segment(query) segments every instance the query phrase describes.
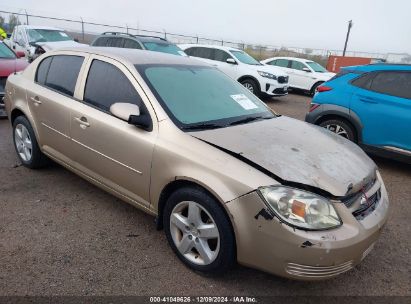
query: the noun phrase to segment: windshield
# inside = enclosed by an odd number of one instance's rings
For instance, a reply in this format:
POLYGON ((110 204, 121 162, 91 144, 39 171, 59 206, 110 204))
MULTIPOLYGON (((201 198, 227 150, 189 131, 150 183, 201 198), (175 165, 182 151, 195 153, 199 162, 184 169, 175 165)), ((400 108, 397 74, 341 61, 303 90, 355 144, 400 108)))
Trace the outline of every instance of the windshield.
POLYGON ((166 53, 183 56, 187 56, 186 55, 180 48, 173 44, 166 43, 152 42, 143 42, 143 46, 144 45, 146 49, 153 51, 166 53))
POLYGON ((315 62, 306 62, 307 65, 315 72, 323 73, 328 71, 324 68, 324 67, 319 64, 315 62))
POLYGON ((256 97, 241 85, 218 70, 210 67, 198 66, 174 65, 146 65, 142 66, 136 66, 166 111, 177 126, 183 129, 202 129, 222 127, 239 122, 244 121, 244 123, 257 119, 266 119, 275 117, 273 113, 256 97))
POLYGON ((13 51, 6 46, 3 42, 0 42, 0 58, 15 59, 16 57, 13 51))
POLYGON ((242 51, 230 51, 239 61, 245 64, 252 65, 262 65, 262 64, 252 57, 246 53, 242 51))
POLYGON ((58 30, 40 29, 28 29, 27 34, 28 32, 29 42, 48 42, 65 41, 72 40, 72 38, 67 34, 63 31, 58 30))

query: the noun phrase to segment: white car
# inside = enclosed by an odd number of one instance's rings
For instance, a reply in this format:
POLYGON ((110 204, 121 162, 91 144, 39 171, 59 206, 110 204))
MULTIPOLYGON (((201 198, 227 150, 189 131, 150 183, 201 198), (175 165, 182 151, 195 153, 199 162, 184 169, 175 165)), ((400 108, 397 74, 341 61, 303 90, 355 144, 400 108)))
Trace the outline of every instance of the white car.
POLYGON ((201 60, 216 67, 232 78, 238 81, 256 95, 281 96, 288 94, 288 75, 279 68, 266 66, 262 64, 242 50, 228 47, 209 45, 185 44, 180 46, 188 56, 197 57, 201 60))
POLYGON ((288 57, 275 57, 269 58, 260 62, 269 66, 275 66, 280 68, 289 75, 289 86, 292 88, 301 89, 310 92, 310 94, 314 95, 315 91, 318 86, 332 78, 336 74, 334 73, 328 72, 325 68, 316 62, 309 60, 300 58, 288 57))
POLYGON ((41 54, 50 50, 54 50, 60 48, 84 46, 86 44, 81 44, 75 41, 63 30, 58 28, 42 26, 24 25, 17 25, 14 29, 10 39, 6 39, 4 42, 12 49, 16 52, 19 51, 23 51, 27 59, 31 61, 41 54))

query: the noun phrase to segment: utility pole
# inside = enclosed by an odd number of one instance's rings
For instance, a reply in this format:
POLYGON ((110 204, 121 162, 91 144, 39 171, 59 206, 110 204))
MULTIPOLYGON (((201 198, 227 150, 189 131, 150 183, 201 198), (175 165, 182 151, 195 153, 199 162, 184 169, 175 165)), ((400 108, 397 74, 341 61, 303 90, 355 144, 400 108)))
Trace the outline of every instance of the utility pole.
POLYGON ((345 57, 347 46, 348 42, 351 29, 353 25, 353 23, 351 19, 348 23, 348 29, 345 42, 343 53, 343 57, 345 57))

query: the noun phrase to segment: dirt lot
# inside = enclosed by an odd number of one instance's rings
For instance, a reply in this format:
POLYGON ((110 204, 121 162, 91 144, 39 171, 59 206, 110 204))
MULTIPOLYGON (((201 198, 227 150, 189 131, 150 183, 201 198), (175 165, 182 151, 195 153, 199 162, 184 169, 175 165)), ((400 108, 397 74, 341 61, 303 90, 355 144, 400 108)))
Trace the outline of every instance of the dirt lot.
MULTIPOLYGON (((181 264, 168 246, 163 232, 155 230, 153 218, 104 192, 57 165, 38 171, 29 170, 19 165, 12 146, 10 126, 8 120, 1 120, 0 126, 0 295, 257 295, 410 295, 411 245, 411 166, 393 161, 374 158, 379 166, 389 192, 392 208, 388 224, 375 248, 362 264, 349 272, 329 281, 311 283, 291 281, 240 266, 221 277, 205 277, 191 271, 181 264)), ((292 94, 286 97, 266 101, 279 113, 300 119, 304 117, 309 100, 306 96, 292 94)))

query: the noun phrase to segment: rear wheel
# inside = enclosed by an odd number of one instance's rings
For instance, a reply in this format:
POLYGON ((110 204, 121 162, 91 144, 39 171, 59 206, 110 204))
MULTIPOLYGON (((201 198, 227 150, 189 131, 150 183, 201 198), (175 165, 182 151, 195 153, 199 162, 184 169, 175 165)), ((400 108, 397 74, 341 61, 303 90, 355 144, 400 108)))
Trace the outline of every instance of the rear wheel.
POLYGON ((30 123, 25 116, 19 116, 14 120, 13 125, 13 138, 14 144, 18 157, 23 165, 33 169, 42 167, 46 165, 48 160, 46 156, 40 151, 34 132, 30 123))
POLYGON ((247 89, 252 93, 256 95, 256 96, 260 96, 261 93, 258 85, 257 82, 252 79, 245 79, 240 82, 246 89, 247 89))
POLYGON ((336 119, 331 119, 323 121, 319 124, 319 125, 334 133, 350 140, 354 142, 356 142, 356 134, 354 129, 351 125, 351 124, 342 119, 334 118, 336 119))
POLYGON ((226 270, 232 266, 235 260, 235 246, 234 235, 229 221, 225 213, 219 203, 205 191, 198 187, 189 187, 180 189, 173 193, 167 201, 164 211, 163 223, 168 241, 170 245, 176 254, 183 263, 194 270, 206 273, 220 273, 226 270))

